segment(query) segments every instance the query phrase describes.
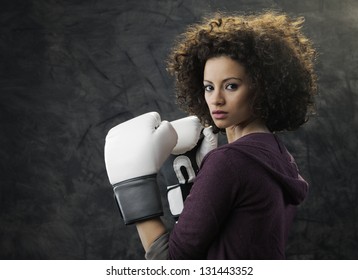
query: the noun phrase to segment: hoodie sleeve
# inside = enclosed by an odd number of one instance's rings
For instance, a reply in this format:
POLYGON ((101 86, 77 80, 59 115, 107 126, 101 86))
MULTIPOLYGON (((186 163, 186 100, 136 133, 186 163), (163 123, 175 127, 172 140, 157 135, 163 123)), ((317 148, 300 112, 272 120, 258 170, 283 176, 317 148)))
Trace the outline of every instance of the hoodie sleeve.
POLYGON ((215 237, 217 236, 222 225, 231 211, 235 196, 232 185, 237 184, 236 179, 231 178, 230 174, 234 174, 230 163, 222 150, 211 152, 205 159, 200 171, 195 181, 190 194, 186 199, 184 209, 177 223, 172 230, 169 240, 169 259, 201 259, 206 258, 206 254, 210 245, 215 237))

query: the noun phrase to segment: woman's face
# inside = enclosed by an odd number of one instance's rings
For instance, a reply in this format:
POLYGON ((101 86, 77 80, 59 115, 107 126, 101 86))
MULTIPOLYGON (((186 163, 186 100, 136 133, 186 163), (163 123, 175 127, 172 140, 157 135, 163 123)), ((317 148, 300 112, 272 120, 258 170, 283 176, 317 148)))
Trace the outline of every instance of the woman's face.
POLYGON ((241 64, 227 56, 219 56, 207 60, 204 70, 204 82, 205 99, 210 111, 213 121, 218 128, 223 129, 236 126, 244 125, 252 118, 252 112, 250 106, 250 95, 249 82, 244 68, 241 64))

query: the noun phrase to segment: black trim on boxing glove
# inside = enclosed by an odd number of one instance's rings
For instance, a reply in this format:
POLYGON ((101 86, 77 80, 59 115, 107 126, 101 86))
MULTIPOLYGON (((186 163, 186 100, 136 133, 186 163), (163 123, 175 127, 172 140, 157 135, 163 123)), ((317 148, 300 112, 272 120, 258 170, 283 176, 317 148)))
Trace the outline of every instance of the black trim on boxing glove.
POLYGON ((202 133, 196 145, 193 149, 182 154, 178 155, 171 154, 168 158, 163 165, 161 170, 163 174, 166 181, 167 187, 167 196, 169 204, 170 211, 175 221, 177 221, 181 213, 180 209, 184 203, 191 190, 194 180, 196 176, 199 171, 199 167, 197 163, 197 152, 200 147, 204 137, 202 133))
POLYGON ((191 182, 192 183, 179 184, 167 187, 167 196, 169 204, 169 208, 173 219, 177 222, 181 213, 175 214, 179 207, 183 207, 177 204, 177 203, 181 204, 182 203, 183 205, 186 198, 189 194, 191 190, 193 183, 191 182), (170 196, 170 192, 176 192, 175 196, 170 196), (174 200, 171 199, 174 198, 174 200))
POLYGON ((163 208, 159 189, 157 183, 156 174, 152 174, 131 179, 113 185, 114 196, 125 224, 125 225, 129 225, 139 221, 161 216, 163 215, 163 208))
MULTIPOLYGON (((171 154, 168 158, 164 163, 161 169, 163 173, 167 186, 178 184, 184 184, 191 183, 196 176, 199 170, 199 167, 196 161, 196 154, 203 140, 203 136, 201 136, 196 146, 192 150, 188 151, 184 154, 176 155, 171 154), (190 163, 190 166, 194 174, 191 174, 195 177, 191 178, 187 171, 185 166, 180 164, 176 159, 181 157, 185 157, 190 163)), ((186 161, 183 162, 186 163, 186 161)))

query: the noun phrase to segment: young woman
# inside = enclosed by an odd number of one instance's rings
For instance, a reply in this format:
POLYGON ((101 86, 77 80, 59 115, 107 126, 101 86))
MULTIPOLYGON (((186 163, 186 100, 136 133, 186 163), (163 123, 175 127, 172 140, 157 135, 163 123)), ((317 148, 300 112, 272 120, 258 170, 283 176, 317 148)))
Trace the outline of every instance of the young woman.
POLYGON ((149 219, 135 223, 148 259, 284 259, 286 243, 297 205, 303 201, 308 191, 308 185, 300 175, 294 160, 274 132, 297 129, 306 122, 313 106, 313 97, 317 90, 314 69, 315 51, 310 42, 301 32, 303 18, 290 19, 287 15, 269 12, 256 15, 242 16, 229 16, 219 15, 188 28, 174 48, 169 59, 168 69, 175 77, 178 103, 183 110, 198 117, 204 126, 212 126, 216 133, 221 131, 226 134, 228 143, 208 153, 204 159, 191 191, 185 202, 184 209, 173 229, 167 230, 160 218, 149 219))

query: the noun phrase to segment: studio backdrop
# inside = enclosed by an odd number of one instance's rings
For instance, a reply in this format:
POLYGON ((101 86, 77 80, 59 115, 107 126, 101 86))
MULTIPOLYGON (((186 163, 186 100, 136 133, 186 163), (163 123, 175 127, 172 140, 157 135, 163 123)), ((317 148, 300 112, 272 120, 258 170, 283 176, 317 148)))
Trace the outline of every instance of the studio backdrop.
MULTIPOLYGON (((173 80, 166 71, 165 61, 175 39, 190 24, 215 11, 232 12, 258 12, 268 9, 287 12, 290 16, 305 16, 304 32, 311 38, 319 53, 316 69, 319 77, 319 95, 317 99, 317 115, 296 132, 281 133, 282 139, 295 157, 303 175, 310 184, 309 196, 299 208, 287 247, 287 258, 292 259, 358 259, 358 163, 357 159, 358 143, 358 2, 353 0, 259 0, 255 1, 243 0, 190 1, 178 0, 139 0, 135 1, 113 0, 96 1, 92 0, 14 0, 1 2, 0 15, 0 259, 144 259, 144 253, 134 226, 124 226, 115 203, 104 165, 103 149, 105 137, 109 129, 117 124, 147 112, 158 111, 164 119, 171 121, 186 115, 176 106, 173 80)), ((165 211, 164 219, 169 228, 172 224, 165 196, 165 183, 160 183, 165 211)))

